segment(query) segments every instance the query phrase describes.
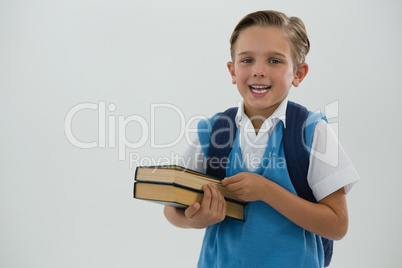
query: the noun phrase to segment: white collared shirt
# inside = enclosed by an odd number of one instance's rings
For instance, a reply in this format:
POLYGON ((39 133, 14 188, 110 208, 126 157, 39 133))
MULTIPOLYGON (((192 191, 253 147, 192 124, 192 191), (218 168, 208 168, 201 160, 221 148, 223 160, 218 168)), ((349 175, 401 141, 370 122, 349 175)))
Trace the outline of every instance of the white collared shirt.
MULTIPOLYGON (((345 153, 331 127, 322 119, 316 126, 314 131, 307 179, 315 197, 319 201, 344 186, 346 194, 360 178, 353 165, 345 153)), ((270 136, 277 123, 282 121, 286 128, 286 110, 288 101, 286 98, 278 107, 271 116, 264 121, 257 135, 251 121, 244 112, 243 103, 239 108, 235 118, 236 125, 239 130, 240 136, 240 146, 245 166, 250 172, 254 172, 258 167, 263 156, 270 136)), ((174 164, 184 166, 202 173, 206 173, 206 159, 200 146, 198 135, 194 135, 193 146, 188 146, 187 150, 181 155, 180 161, 174 164)))
POLYGON ((237 113, 235 119, 236 125, 239 130, 240 136, 240 146, 243 160, 245 161, 245 165, 249 171, 254 172, 258 167, 262 159, 270 136, 273 130, 279 121, 283 120, 284 127, 286 127, 286 110, 288 101, 286 98, 278 107, 271 116, 264 121, 257 135, 250 119, 244 112, 244 105, 240 105, 237 113))

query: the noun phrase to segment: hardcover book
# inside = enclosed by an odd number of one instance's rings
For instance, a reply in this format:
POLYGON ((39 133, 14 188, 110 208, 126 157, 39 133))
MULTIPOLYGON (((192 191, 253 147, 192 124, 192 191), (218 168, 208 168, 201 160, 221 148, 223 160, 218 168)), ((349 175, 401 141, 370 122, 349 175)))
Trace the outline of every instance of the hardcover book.
POLYGON ((202 203, 203 195, 202 186, 205 184, 215 184, 225 198, 227 205, 226 215, 235 219, 244 220, 244 207, 247 203, 237 197, 223 187, 219 179, 188 169, 178 166, 173 165, 170 166, 137 167, 135 175, 134 194, 134 198, 147 200, 162 204, 181 208, 185 208, 196 202, 202 203))

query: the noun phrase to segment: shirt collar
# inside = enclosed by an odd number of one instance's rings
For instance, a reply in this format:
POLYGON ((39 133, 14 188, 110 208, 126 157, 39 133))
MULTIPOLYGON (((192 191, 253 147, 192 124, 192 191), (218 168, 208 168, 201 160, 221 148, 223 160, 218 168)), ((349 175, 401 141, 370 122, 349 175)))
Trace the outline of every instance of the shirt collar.
MULTIPOLYGON (((284 128, 286 128, 286 113, 288 101, 288 98, 282 101, 282 102, 270 117, 265 120, 273 120, 278 119, 282 121, 283 123, 284 128)), ((239 105, 237 113, 235 119, 236 127, 239 128, 241 124, 242 118, 247 118, 247 116, 244 112, 244 104, 242 101, 239 105)))

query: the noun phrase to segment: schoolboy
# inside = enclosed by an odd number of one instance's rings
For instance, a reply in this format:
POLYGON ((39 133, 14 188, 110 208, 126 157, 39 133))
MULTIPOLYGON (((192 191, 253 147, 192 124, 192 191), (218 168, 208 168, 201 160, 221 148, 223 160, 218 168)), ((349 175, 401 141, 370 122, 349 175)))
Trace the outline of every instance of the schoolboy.
MULTIPOLYGON (((245 210, 247 220, 243 222, 225 218, 226 204, 223 197, 217 189, 210 185, 204 185, 204 198, 201 204, 195 203, 185 210, 166 206, 164 211, 167 218, 173 225, 184 228, 206 228, 198 267, 323 267, 323 250, 320 236, 330 239, 339 240, 346 234, 348 227, 348 215, 345 195, 359 178, 353 166, 340 146, 335 136, 324 121, 319 121, 315 127, 311 148, 308 181, 318 203, 309 202, 297 196, 291 182, 286 167, 270 166, 264 165, 267 159, 284 159, 282 135, 286 122, 287 97, 291 86, 298 87, 308 73, 308 66, 305 61, 310 45, 303 22, 299 19, 294 17, 289 18, 282 13, 273 11, 259 11, 248 15, 242 19, 236 27, 231 38, 231 53, 232 61, 227 64, 232 79, 243 99, 243 104, 239 109, 236 116, 236 125, 238 129, 226 172, 226 178, 221 182, 225 188, 249 203, 245 210), (334 146, 337 150, 319 156, 316 152, 322 152, 334 146), (338 158, 336 167, 327 164, 338 158)), ((207 146, 201 143, 203 132, 200 128, 195 142, 202 146, 189 148, 186 158, 194 160, 189 167, 205 173, 205 160, 208 154, 207 146), (196 155, 201 155, 201 159, 195 159, 196 155)), ((214 124, 214 117, 209 120, 209 124, 214 124)))

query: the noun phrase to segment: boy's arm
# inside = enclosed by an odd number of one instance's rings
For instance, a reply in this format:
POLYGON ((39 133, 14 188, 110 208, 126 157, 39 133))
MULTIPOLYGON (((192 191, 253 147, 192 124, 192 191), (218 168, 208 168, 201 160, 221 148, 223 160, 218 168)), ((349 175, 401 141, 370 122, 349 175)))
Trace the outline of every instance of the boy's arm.
POLYGON ((240 173, 236 175, 225 179, 221 182, 228 190, 232 192, 238 197, 247 201, 251 201, 262 200, 298 226, 311 232, 326 238, 334 240, 339 240, 343 238, 347 231, 348 227, 348 217, 347 206, 344 188, 340 189, 319 201, 319 203, 313 203, 305 200, 290 192, 284 188, 260 175, 249 173, 240 173))
POLYGON ((165 216, 170 223, 178 227, 185 228, 194 228, 201 229, 224 220, 226 213, 226 202, 223 196, 219 191, 214 185, 203 185, 204 196, 201 204, 195 203, 190 206, 185 210, 173 207, 165 206, 164 211, 165 216))

